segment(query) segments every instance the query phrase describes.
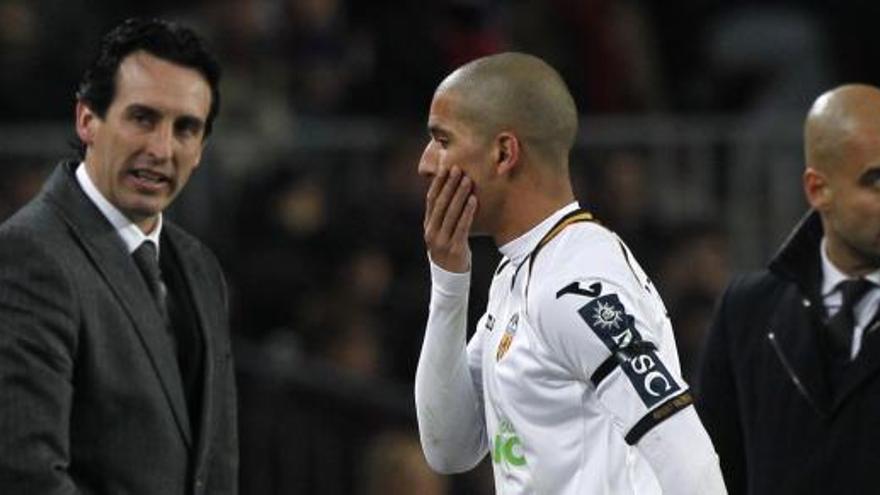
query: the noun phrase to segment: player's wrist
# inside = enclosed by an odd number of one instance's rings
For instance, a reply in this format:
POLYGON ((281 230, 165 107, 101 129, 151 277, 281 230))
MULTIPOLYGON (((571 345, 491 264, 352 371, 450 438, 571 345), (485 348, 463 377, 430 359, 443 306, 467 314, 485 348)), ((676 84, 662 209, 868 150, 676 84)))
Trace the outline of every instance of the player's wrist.
POLYGON ((431 276, 433 292, 442 294, 448 296, 456 296, 465 295, 468 293, 470 282, 470 264, 468 263, 465 271, 461 272, 452 271, 437 263, 429 253, 428 260, 429 258, 431 276))
POLYGON ((432 253, 429 249, 428 253, 428 257, 431 264, 451 273, 455 273, 462 274, 470 271, 470 255, 469 251, 463 254, 444 254, 432 253))

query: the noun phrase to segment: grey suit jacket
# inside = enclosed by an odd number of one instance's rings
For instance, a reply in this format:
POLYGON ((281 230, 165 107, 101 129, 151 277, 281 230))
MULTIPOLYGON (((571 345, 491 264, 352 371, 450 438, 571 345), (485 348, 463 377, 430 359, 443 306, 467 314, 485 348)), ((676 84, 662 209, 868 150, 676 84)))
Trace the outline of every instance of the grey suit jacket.
POLYGON ((38 196, 0 227, 0 494, 237 494, 238 451, 235 388, 230 346, 226 287, 219 264, 206 247, 168 221, 162 234, 179 259, 201 331, 204 356, 201 430, 197 436, 190 424, 182 383, 172 343, 144 280, 115 230, 83 193, 74 176, 75 163, 59 164, 38 196))

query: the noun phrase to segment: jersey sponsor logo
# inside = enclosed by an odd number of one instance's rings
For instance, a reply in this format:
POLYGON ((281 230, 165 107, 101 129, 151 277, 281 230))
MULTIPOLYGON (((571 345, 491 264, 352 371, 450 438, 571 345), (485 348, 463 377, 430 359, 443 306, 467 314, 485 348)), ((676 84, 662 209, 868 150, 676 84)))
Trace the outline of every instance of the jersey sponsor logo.
POLYGON ((621 365, 635 387, 646 406, 651 407, 681 389, 677 384, 654 351, 648 351, 630 358, 626 363, 622 362, 621 365))
POLYGON ((679 391, 681 387, 671 375, 656 353, 653 344, 644 341, 635 327, 634 318, 628 314, 616 294, 609 294, 593 300, 577 310, 580 316, 611 352, 646 406, 650 408, 679 391))
POLYGON ((496 351, 496 361, 499 361, 508 351, 516 334, 519 318, 518 313, 515 313, 510 319, 496 351))
POLYGON ((601 295, 602 290, 602 286, 600 282, 595 282, 586 289, 582 288, 579 282, 573 282, 556 292, 556 298, 558 299, 564 295, 569 294, 593 298, 601 295))
POLYGON ((520 467, 526 465, 526 459, 522 451, 522 442, 510 422, 505 420, 500 423, 498 433, 496 433, 491 451, 492 460, 496 464, 506 464, 515 467, 520 467))
POLYGON ((599 302, 590 317, 592 318, 592 326, 598 326, 605 330, 618 330, 623 322, 624 313, 616 307, 610 304, 606 304, 599 302))

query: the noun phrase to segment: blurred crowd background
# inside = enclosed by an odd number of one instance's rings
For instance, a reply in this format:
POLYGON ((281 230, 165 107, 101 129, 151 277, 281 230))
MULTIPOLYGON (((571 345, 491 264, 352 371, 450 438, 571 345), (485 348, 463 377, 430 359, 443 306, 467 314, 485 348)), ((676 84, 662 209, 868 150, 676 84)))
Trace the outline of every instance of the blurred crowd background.
MULTIPOLYGON (((58 160, 72 156, 74 89, 102 34, 120 20, 138 14, 183 20, 205 35, 224 65, 221 112, 200 169, 170 215, 218 252, 232 287, 240 401, 243 494, 492 494, 489 460, 467 476, 439 477, 427 470, 418 447, 411 388, 427 310, 429 280, 421 233, 425 184, 415 170, 426 137, 425 120, 433 89, 448 72, 468 60, 497 51, 518 50, 539 55, 557 68, 569 84, 583 117, 571 168, 579 200, 627 242, 660 288, 676 330, 683 371, 690 376, 717 297, 732 273, 761 266, 806 208, 800 189, 802 117, 814 97, 843 81, 880 81, 880 46, 874 35, 879 3, 858 1, 584 0, 437 0, 432 2, 328 0, 162 0, 135 2, 112 0, 0 0, 0 220, 33 196, 58 160)), ((475 263, 471 317, 477 319, 498 254, 488 238, 473 241, 475 263)))

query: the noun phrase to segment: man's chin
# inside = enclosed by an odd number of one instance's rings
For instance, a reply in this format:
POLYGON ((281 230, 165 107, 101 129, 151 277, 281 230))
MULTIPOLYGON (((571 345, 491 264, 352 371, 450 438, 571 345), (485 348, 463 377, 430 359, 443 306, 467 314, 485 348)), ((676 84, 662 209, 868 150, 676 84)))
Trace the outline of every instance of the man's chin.
POLYGON ((130 194, 120 198, 123 205, 119 208, 127 214, 143 217, 148 217, 155 216, 162 212, 171 202, 167 195, 163 194, 130 194))
POLYGON ((486 229, 476 225, 472 224, 468 236, 470 238, 488 237, 490 234, 486 229))
POLYGON ((143 229, 146 225, 151 230, 164 208, 159 205, 145 205, 141 204, 127 208, 122 210, 126 217, 143 229))
POLYGON ((880 269, 880 251, 876 246, 872 246, 868 249, 855 249, 856 252, 861 264, 867 269, 872 271, 880 269))

